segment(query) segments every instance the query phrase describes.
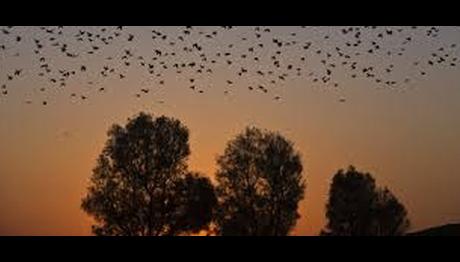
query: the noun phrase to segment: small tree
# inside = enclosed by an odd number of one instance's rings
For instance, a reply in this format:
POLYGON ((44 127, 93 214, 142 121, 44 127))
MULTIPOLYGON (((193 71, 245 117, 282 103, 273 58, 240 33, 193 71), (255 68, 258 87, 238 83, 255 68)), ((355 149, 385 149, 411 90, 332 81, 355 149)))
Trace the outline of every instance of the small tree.
POLYGON ((216 201, 212 185, 208 179, 187 171, 186 161, 190 151, 188 142, 189 134, 188 129, 177 120, 163 116, 155 119, 150 115, 142 113, 135 118, 130 120, 125 127, 114 125, 108 133, 109 137, 93 172, 87 194, 82 201, 82 209, 95 218, 97 224, 93 226, 93 232, 97 235, 142 235, 146 236, 161 235, 171 235, 194 232, 204 229, 211 219, 212 211, 216 201))
POLYGON ((403 235, 409 226, 409 222, 405 208, 390 191, 386 188, 381 189, 376 187, 375 181, 369 173, 362 173, 358 171, 352 166, 345 172, 340 169, 333 178, 329 194, 329 199, 326 208, 326 216, 328 221, 325 230, 322 231, 321 235, 352 236, 358 236, 375 235, 379 236, 390 235, 403 235))
POLYGON ((256 128, 247 128, 244 132, 229 142, 223 155, 217 158, 218 170, 216 176, 218 184, 216 190, 218 197, 219 207, 216 216, 216 228, 217 234, 226 235, 287 235, 293 227, 300 216, 297 211, 299 202, 303 197, 305 185, 302 176, 302 165, 300 155, 294 151, 292 143, 277 133, 262 131, 256 128))

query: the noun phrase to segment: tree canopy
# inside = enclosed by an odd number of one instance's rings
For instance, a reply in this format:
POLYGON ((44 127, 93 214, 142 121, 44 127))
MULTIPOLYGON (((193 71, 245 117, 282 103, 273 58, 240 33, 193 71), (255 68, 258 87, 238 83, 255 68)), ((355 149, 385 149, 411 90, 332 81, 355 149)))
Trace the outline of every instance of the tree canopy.
POLYGON ((330 187, 329 198, 326 207, 327 224, 321 235, 350 236, 376 236, 403 235, 408 229, 410 224, 405 207, 399 201, 387 188, 378 188, 373 177, 368 173, 362 173, 358 171, 351 165, 347 171, 339 170, 334 176, 330 187))
POLYGON ((209 179, 187 170, 187 159, 190 153, 188 141, 189 137, 189 130, 177 120, 163 116, 156 118, 141 112, 135 119, 130 119, 125 127, 114 125, 108 132, 109 137, 93 171, 87 195, 83 198, 81 207, 84 211, 93 216, 97 223, 93 226, 93 232, 97 235, 145 235, 149 236, 158 235, 173 235, 187 233, 193 233, 206 228, 211 220, 214 207, 217 202, 213 187, 209 179))
POLYGON ((304 195, 305 183, 302 177, 302 166, 300 154, 294 150, 292 143, 279 134, 261 130, 253 127, 248 128, 228 143, 223 155, 219 156, 217 160, 218 170, 216 174, 217 183, 216 190, 219 206, 215 221, 217 234, 224 235, 287 235, 294 226, 299 217, 298 204, 304 195))
MULTIPOLYGON (((114 125, 108 130, 108 138, 93 170, 86 196, 82 199, 81 208, 96 220, 92 228, 95 235, 151 236, 193 234, 205 230, 216 235, 263 236, 280 236, 289 234, 299 217, 298 206, 304 195, 306 185, 300 153, 295 150, 293 143, 278 133, 249 127, 229 141, 222 155, 217 157, 216 187, 206 176, 188 170, 187 159, 190 154, 188 129, 178 120, 164 116, 156 117, 142 112, 124 126, 114 125)), ((377 187, 375 180, 369 173, 359 172, 351 165, 346 171, 340 169, 333 177, 326 206, 327 223, 320 235, 345 236, 373 236, 404 235, 410 224, 405 208, 389 189, 377 187)))

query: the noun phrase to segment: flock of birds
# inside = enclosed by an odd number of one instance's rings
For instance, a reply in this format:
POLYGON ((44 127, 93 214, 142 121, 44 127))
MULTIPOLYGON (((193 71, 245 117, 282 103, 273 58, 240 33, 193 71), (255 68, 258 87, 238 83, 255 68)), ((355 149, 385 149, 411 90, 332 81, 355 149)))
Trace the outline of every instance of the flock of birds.
MULTIPOLYGON (((270 94, 275 101, 283 99, 276 90, 299 78, 306 86, 312 85, 339 88, 344 78, 368 80, 375 85, 391 88, 401 87, 410 83, 417 77, 425 77, 436 68, 453 68, 458 66, 457 43, 436 42, 426 56, 417 56, 411 61, 406 56, 406 52, 414 48, 414 44, 438 39, 442 28, 409 26, 403 27, 355 26, 345 27, 290 27, 280 30, 275 27, 256 26, 239 28, 230 26, 214 27, 197 27, 189 26, 169 28, 162 27, 138 28, 120 26, 106 27, 65 27, 61 26, 23 27, 4 26, 0 30, 0 64, 2 68, 0 78, 0 102, 13 92, 18 81, 25 77, 32 77, 37 86, 31 87, 44 94, 52 90, 65 90, 70 86, 90 86, 94 92, 104 93, 111 87, 104 84, 107 79, 116 79, 120 81, 133 77, 130 73, 141 72, 142 87, 130 89, 135 97, 140 98, 149 94, 156 88, 167 86, 170 78, 183 79, 179 86, 198 94, 205 93, 210 82, 216 80, 224 95, 230 95, 236 87, 263 94, 270 94), (397 78, 394 73, 400 72, 398 58, 411 64, 413 75, 404 74, 403 78, 397 78), (28 63, 21 62, 22 67, 7 69, 10 58, 27 59, 28 63), (27 43, 32 46, 32 50, 20 46, 27 43), (24 56, 23 51, 32 51, 24 56)), ((93 94, 81 90, 68 93, 70 99, 86 100, 93 94)), ((46 106, 49 102, 45 96, 39 103, 46 106)), ((24 102, 30 104, 36 101, 29 99, 24 102)), ((345 98, 340 98, 339 102, 345 102, 345 98)))

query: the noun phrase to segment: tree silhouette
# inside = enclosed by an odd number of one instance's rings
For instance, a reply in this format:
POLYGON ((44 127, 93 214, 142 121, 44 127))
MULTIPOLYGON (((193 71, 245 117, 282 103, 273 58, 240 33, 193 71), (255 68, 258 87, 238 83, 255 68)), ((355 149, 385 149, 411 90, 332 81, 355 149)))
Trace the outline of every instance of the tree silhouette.
POLYGON ((333 178, 329 194, 329 199, 326 208, 326 216, 328 220, 326 227, 321 233, 323 235, 348 236, 376 236, 403 235, 409 227, 409 222, 405 208, 387 188, 377 188, 374 179, 369 173, 362 173, 358 171, 352 166, 345 172, 340 169, 333 178))
POLYGON ((302 166, 300 155, 294 151, 292 143, 277 133, 265 132, 255 128, 247 128, 244 132, 229 142, 222 156, 217 159, 218 169, 216 176, 218 184, 216 188, 219 206, 215 221, 217 234, 224 235, 287 235, 293 227, 300 216, 297 211, 298 203, 303 197, 305 185, 302 176, 302 166))
POLYGON ((210 221, 214 207, 217 202, 212 184, 208 179, 187 171, 187 158, 190 153, 188 141, 189 135, 188 129, 177 120, 162 116, 155 119, 150 115, 141 112, 136 118, 129 120, 125 127, 114 125, 108 132, 109 137, 94 169, 87 194, 82 201, 82 209, 95 218, 97 224, 92 226, 93 232, 97 235, 145 235, 149 236, 158 235, 174 235, 184 233, 193 233, 205 228, 210 221))
POLYGON ((170 221, 170 230, 169 234, 172 235, 184 232, 198 233, 199 230, 208 230, 208 225, 211 221, 213 217, 213 211, 217 203, 217 199, 215 194, 214 187, 209 179, 199 175, 198 173, 188 173, 184 180, 183 178, 178 185, 177 189, 179 193, 172 200, 176 202, 181 209, 176 210, 176 216, 174 220, 170 221))

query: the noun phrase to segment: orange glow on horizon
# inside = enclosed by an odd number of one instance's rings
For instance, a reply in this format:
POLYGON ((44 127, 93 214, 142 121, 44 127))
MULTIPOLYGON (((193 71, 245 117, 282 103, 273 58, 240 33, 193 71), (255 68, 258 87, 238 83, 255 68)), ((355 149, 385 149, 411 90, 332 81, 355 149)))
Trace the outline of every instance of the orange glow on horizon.
MULTIPOLYGON (((368 171, 374 176, 378 185, 387 186, 407 208, 414 230, 460 220, 458 188, 460 177, 456 172, 460 154, 460 117, 460 91, 458 78, 460 71, 456 68, 434 71, 431 77, 410 84, 407 88, 397 87, 392 89, 376 88, 367 81, 362 79, 352 80, 338 73, 336 80, 343 84, 339 88, 325 87, 308 82, 305 78, 280 83, 269 95, 249 91, 246 86, 254 83, 255 79, 243 77, 231 87, 224 85, 230 76, 226 69, 234 67, 225 65, 213 73, 212 77, 203 76, 200 83, 206 92, 201 95, 190 90, 188 77, 165 72, 165 85, 158 84, 155 77, 149 83, 138 69, 126 69, 130 76, 123 79, 108 79, 100 82, 108 90, 103 94, 86 84, 93 76, 70 83, 67 90, 53 89, 48 97, 39 91, 31 88, 41 83, 29 77, 13 88, 6 99, 0 98, 0 235, 90 235, 92 219, 79 208, 92 170, 107 138, 106 133, 113 123, 124 125, 128 118, 142 111, 177 118, 189 128, 191 153, 188 163, 191 170, 200 172, 214 180, 216 156, 223 152, 227 142, 249 125, 279 132, 294 143, 295 148, 301 153, 307 187, 304 199, 299 205, 300 218, 291 235, 317 235, 325 224, 324 209, 331 179, 337 170, 353 164, 360 170, 368 171), (69 99, 70 93, 77 91, 90 97, 84 101, 69 99), (139 88, 151 88, 151 92, 140 99, 133 95, 139 88), (24 97, 38 99, 31 104, 24 104, 24 97), (45 107, 39 102, 46 97, 49 104, 45 107), (283 98, 276 102, 272 95, 279 95, 283 98), (346 103, 339 102, 340 97, 346 97, 346 103), (223 90, 232 90, 228 95, 223 90)), ((106 62, 105 58, 86 61, 88 67, 98 68, 106 62)), ((27 57, 22 56, 11 62, 12 66, 28 64, 27 57)), ((133 50, 151 50, 151 45, 140 41, 133 50)), ((419 58, 424 54, 421 49, 414 49, 412 56, 419 58)), ((458 35, 447 35, 446 42, 458 41, 458 35)), ((377 65, 387 66, 386 59, 373 61, 377 65)), ((235 40, 237 36, 229 35, 227 40, 235 40)), ((284 63, 299 57, 292 55, 284 63)), ((211 48, 220 49, 210 44, 211 48)))

